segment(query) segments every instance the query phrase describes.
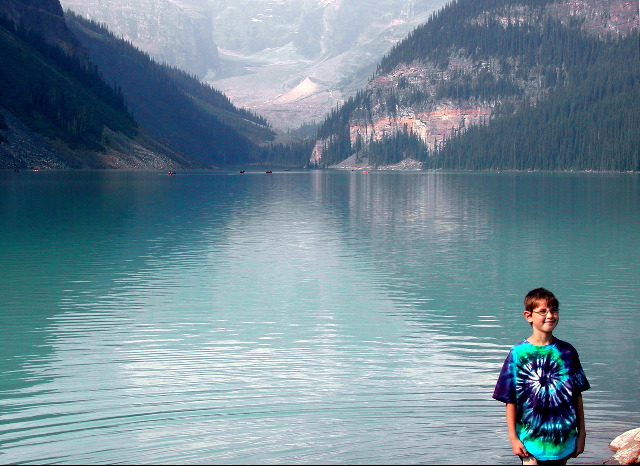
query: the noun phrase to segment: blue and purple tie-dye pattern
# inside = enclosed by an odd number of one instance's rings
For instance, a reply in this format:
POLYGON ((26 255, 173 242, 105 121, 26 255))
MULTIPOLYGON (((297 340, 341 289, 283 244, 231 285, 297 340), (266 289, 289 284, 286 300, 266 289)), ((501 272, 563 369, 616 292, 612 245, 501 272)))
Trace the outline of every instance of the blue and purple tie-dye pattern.
POLYGON ((512 348, 504 364, 496 385, 493 397, 499 401, 516 404, 516 433, 529 453, 541 461, 557 460, 567 457, 574 451, 577 432, 576 396, 590 387, 580 363, 576 350, 568 343, 555 339, 552 344, 544 346, 535 346, 525 340, 512 348))

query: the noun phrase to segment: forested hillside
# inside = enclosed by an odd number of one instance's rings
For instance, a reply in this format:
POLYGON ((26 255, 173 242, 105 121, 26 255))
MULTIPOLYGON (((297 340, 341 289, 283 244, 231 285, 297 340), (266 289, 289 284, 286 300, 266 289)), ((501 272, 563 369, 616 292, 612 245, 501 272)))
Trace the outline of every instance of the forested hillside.
POLYGON ((117 38, 103 27, 70 13, 66 21, 58 0, 40 0, 36 3, 19 0, 0 0, 0 168, 202 168, 266 162, 283 159, 287 147, 269 145, 275 136, 265 119, 249 111, 235 107, 225 95, 181 70, 158 64, 123 40, 117 38))
POLYGON ((136 49, 129 43, 113 35, 106 27, 80 17, 71 12, 67 12, 68 24, 109 82, 117 83, 126 101, 139 123, 175 147, 210 166, 217 166, 258 162, 261 152, 258 145, 273 140, 274 134, 263 118, 248 111, 234 107, 226 96, 183 71, 156 63, 147 54, 136 49))
POLYGON ((62 11, 58 2, 54 0, 28 2, 4 0, 0 4, 0 168, 170 168, 197 166, 193 160, 172 148, 148 136, 139 126, 127 106, 119 88, 105 81, 97 66, 90 61, 71 32, 66 27, 62 11))
POLYGON ((22 119, 33 129, 52 139, 59 139, 71 148, 100 149, 100 140, 104 124, 116 131, 132 136, 137 132, 137 124, 127 109, 121 94, 102 79, 95 65, 85 64, 76 56, 66 54, 62 49, 47 42, 42 35, 14 26, 13 21, 0 17, 0 46, 2 50, 2 71, 0 75, 0 104, 22 119))
POLYGON ((408 157, 420 160, 429 168, 468 169, 626 170, 640 170, 639 66, 637 5, 620 1, 604 2, 598 1, 489 0, 485 1, 455 0, 397 45, 382 61, 368 87, 331 114, 321 127, 311 161, 328 167, 354 155, 358 164, 386 165, 408 157))
POLYGON ((498 115, 486 126, 472 126, 459 135, 452 137, 430 155, 426 165, 431 168, 476 169, 506 168, 511 169, 640 171, 640 80, 638 52, 638 35, 634 34, 626 38, 613 41, 600 53, 591 54, 592 63, 583 69, 573 68, 567 78, 568 84, 554 91, 550 97, 536 103, 524 102, 521 110, 512 115, 498 115))

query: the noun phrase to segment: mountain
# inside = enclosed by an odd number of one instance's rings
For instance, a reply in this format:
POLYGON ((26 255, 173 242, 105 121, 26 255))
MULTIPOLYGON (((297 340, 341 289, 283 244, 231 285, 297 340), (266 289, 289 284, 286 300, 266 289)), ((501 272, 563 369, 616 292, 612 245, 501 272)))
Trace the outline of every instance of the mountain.
POLYGON ((287 129, 312 121, 320 121, 332 109, 364 86, 375 70, 375 66, 391 47, 428 19, 429 15, 445 4, 445 0, 297 0, 285 2, 269 0, 241 0, 228 3, 216 17, 217 30, 224 24, 228 33, 215 35, 223 67, 228 64, 242 67, 243 74, 230 76, 211 74, 207 80, 226 93, 235 103, 252 109, 268 118, 276 128, 287 129))
POLYGON ((20 0, 0 0, 0 167, 69 168, 165 168, 208 167, 258 162, 270 159, 269 143, 275 136, 263 118, 249 111, 235 107, 225 95, 191 75, 176 68, 159 64, 124 40, 117 38, 102 26, 72 14, 65 20, 60 3, 56 0, 39 0, 27 3, 20 0))
POLYGON ((429 15, 445 4, 444 0, 286 0, 62 0, 63 6, 83 16, 105 24, 116 34, 128 40, 160 62, 165 62, 194 74, 222 91, 238 106, 247 108, 266 117, 276 129, 290 129, 313 120, 319 121, 334 107, 366 85, 378 62, 391 47, 428 19, 429 15))
POLYGON ((620 0, 485 0, 454 0, 398 44, 382 59, 374 76, 362 90, 333 112, 321 125, 311 161, 321 166, 377 166, 397 163, 408 158, 417 159, 429 168, 469 169, 640 170, 640 78, 638 40, 638 4, 620 0))
POLYGON ((65 10, 69 9, 86 18, 104 24, 118 36, 124 38, 138 49, 147 53, 158 63, 166 63, 200 77, 204 76, 210 69, 218 69, 220 66, 216 44, 213 39, 213 26, 207 0, 62 0, 62 5, 65 10))
POLYGON ((82 51, 76 38, 72 35, 66 26, 61 5, 57 1, 45 0, 0 0, 0 12, 5 20, 12 22, 27 31, 38 31, 42 32, 47 31, 48 34, 44 34, 44 38, 47 43, 58 46, 63 49, 66 53, 78 56, 82 55, 82 51))
POLYGON ((275 135, 263 118, 249 111, 235 107, 224 94, 199 81, 196 77, 174 67, 158 64, 147 54, 134 47, 129 42, 117 37, 106 27, 70 12, 67 16, 69 26, 101 71, 107 81, 116 83, 137 121, 152 134, 207 166, 218 166, 259 162, 260 145, 272 141, 275 135))
POLYGON ((43 168, 178 167, 194 165, 192 161, 177 151, 151 138, 138 126, 117 89, 104 81, 95 65, 91 63, 75 37, 66 27, 60 4, 55 0, 40 0, 27 2, 0 0, 0 168, 43 168))

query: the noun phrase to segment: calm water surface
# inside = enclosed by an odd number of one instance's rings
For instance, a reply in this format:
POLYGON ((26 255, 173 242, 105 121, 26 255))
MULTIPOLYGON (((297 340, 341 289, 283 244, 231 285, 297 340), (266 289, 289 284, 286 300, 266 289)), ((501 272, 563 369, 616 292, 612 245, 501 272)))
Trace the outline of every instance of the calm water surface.
POLYGON ((593 389, 584 394, 588 429, 587 449, 580 462, 599 462, 611 455, 606 445, 621 432, 640 425, 640 338, 638 330, 640 258, 640 178, 635 174, 421 173, 311 171, 274 173, 181 172, 172 177, 157 172, 0 172, 0 331, 0 463, 291 464, 518 464, 507 441, 503 404, 491 399, 496 377, 509 348, 531 331, 521 315, 522 299, 532 287, 547 286, 560 297, 562 318, 555 335, 576 345, 593 389))

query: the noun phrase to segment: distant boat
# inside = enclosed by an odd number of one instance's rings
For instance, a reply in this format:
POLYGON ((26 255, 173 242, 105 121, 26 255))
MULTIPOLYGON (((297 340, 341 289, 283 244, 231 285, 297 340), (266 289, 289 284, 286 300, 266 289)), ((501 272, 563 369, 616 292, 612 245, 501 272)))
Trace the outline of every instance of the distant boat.
POLYGON ((245 173, 245 170, 240 170, 240 173, 243 174, 245 173))
POLYGON ((271 170, 267 170, 266 173, 269 174, 273 173, 271 170))
POLYGON ((168 172, 168 176, 173 176, 175 173, 176 172, 170 171, 168 172))

